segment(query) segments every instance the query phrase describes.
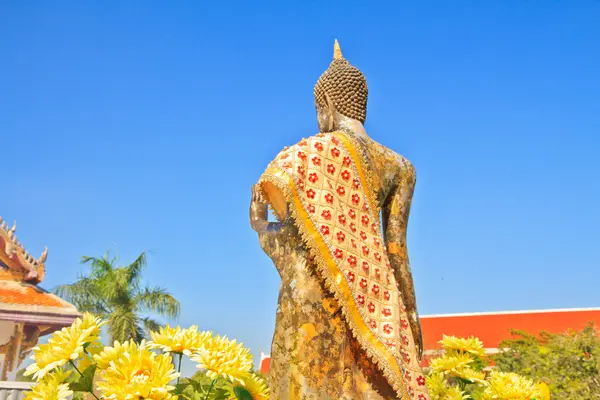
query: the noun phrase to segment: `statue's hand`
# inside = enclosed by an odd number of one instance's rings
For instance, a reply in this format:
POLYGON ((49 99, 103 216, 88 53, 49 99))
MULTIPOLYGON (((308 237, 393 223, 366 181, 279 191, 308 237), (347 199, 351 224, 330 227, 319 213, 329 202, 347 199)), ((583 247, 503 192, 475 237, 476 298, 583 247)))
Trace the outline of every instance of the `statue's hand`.
POLYGON ((260 234, 267 234, 272 235, 280 232, 282 225, 281 223, 271 222, 268 221, 268 204, 263 197, 258 185, 252 185, 252 199, 250 205, 250 222, 253 229, 260 234))
POLYGON ((252 202, 254 203, 258 203, 262 204, 266 206, 268 204, 267 203, 264 199, 258 185, 257 186, 256 184, 252 186, 252 202))

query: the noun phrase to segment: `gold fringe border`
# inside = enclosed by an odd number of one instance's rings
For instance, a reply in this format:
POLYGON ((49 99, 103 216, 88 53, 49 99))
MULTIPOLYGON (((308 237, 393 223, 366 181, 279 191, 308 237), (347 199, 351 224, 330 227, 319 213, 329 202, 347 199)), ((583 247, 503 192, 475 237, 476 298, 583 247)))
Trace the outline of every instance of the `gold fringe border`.
POLYGON ((341 310, 353 336, 372 360, 382 372, 401 400, 410 400, 398 362, 394 355, 379 340, 367 326, 355 303, 354 297, 344 276, 330 253, 329 248, 315 228, 299 196, 292 178, 273 164, 271 164, 260 178, 259 183, 262 191, 262 183, 270 182, 283 192, 286 199, 292 199, 289 203, 290 211, 295 220, 303 241, 307 246, 309 253, 315 260, 319 271, 325 279, 325 286, 342 305, 341 310))

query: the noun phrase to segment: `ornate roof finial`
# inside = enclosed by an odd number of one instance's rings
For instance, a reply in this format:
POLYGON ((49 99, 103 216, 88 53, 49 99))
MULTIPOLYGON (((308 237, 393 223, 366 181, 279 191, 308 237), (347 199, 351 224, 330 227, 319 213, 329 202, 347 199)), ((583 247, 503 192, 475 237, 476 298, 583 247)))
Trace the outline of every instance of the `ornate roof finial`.
POLYGON ((335 39, 334 46, 334 54, 333 59, 336 60, 343 59, 343 57, 341 49, 339 43, 337 39, 335 39))

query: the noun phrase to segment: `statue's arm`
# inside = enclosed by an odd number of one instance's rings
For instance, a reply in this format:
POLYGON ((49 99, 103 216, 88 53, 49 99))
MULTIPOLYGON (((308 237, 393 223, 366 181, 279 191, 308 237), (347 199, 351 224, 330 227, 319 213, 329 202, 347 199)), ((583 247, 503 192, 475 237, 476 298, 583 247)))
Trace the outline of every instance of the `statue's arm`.
POLYGON ((406 233, 410 210, 416 179, 416 174, 413 166, 408 164, 400 175, 395 188, 384 204, 383 213, 383 227, 389 258, 402 298, 405 307, 410 320, 411 327, 420 357, 422 356, 423 344, 421 328, 416 305, 416 297, 411 269, 407 252, 406 233))
POLYGON ((252 188, 252 198, 250 204, 250 221, 252 229, 260 235, 265 235, 274 236, 280 233, 283 227, 283 222, 272 222, 268 221, 268 203, 264 200, 260 191, 255 184, 252 188))

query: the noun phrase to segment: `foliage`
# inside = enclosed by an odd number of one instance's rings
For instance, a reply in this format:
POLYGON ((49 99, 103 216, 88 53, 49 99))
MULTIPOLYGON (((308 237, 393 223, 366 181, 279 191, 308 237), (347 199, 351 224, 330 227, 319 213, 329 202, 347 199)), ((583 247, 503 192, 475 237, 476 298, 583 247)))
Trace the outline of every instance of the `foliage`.
POLYGON ((60 286, 55 289, 55 293, 74 304, 81 312, 89 312, 107 320, 107 325, 111 343, 116 340, 122 342, 132 339, 138 342, 147 337, 147 333, 158 329, 160 325, 157 321, 142 314, 149 312, 156 313, 162 316, 174 318, 179 315, 180 307, 179 302, 163 288, 142 286, 141 281, 143 271, 146 266, 146 254, 142 253, 131 263, 125 266, 118 266, 118 257, 110 258, 108 251, 102 258, 98 258, 86 256, 82 258, 82 263, 90 266, 90 271, 88 275, 81 276, 75 283, 60 286))
POLYGON ((538 336, 518 331, 512 331, 516 338, 504 341, 500 346, 505 350, 494 357, 497 367, 503 371, 519 373, 531 379, 545 381, 550 388, 554 400, 600 399, 600 340, 595 325, 591 324, 581 331, 558 334, 543 332, 538 336))
POLYGON ((444 336, 443 340, 440 342, 445 351, 443 356, 431 360, 430 365, 431 370, 426 380, 432 400, 550 400, 544 384, 536 384, 531 380, 513 373, 506 373, 489 368, 482 342, 473 337, 467 339, 448 336, 444 336))
POLYGON ((38 382, 27 395, 26 400, 54 399, 65 400, 70 396, 79 399, 86 395, 96 399, 103 398, 117 400, 135 399, 160 400, 226 400, 230 399, 247 400, 268 400, 268 391, 264 380, 252 373, 252 357, 248 350, 234 340, 208 332, 199 332, 195 325, 187 329, 166 327, 150 334, 152 341, 142 340, 139 344, 132 340, 121 343, 116 341, 113 346, 102 346, 99 336, 100 328, 106 322, 86 312, 70 326, 54 333, 47 343, 35 348, 32 357, 34 363, 27 368, 24 375, 32 376, 38 382), (198 362, 197 367, 202 371, 191 378, 180 380, 181 361, 184 355, 198 362), (176 370, 173 360, 179 365, 176 370))

